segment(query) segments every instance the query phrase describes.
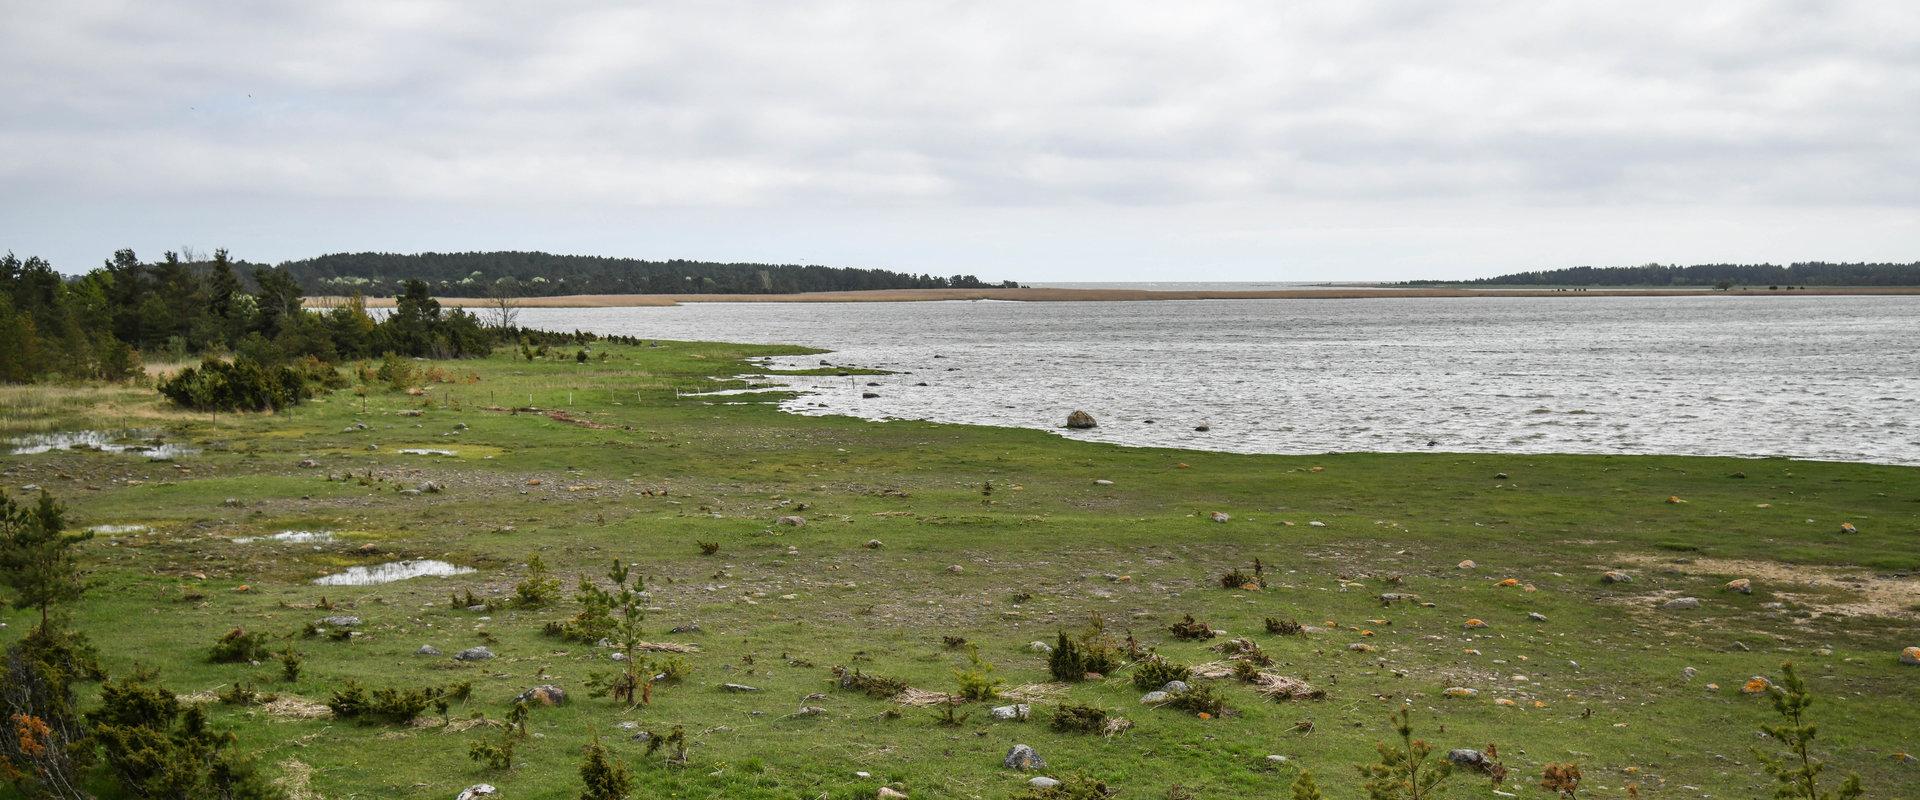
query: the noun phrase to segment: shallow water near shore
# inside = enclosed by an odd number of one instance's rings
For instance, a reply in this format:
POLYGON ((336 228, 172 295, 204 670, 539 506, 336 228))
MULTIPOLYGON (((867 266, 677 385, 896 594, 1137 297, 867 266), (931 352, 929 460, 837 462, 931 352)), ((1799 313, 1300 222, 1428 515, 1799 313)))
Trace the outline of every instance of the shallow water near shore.
POLYGON ((420 577, 442 577, 474 573, 475 569, 457 566, 441 560, 421 559, 417 560, 403 560, 367 566, 358 566, 313 580, 313 585, 332 586, 367 586, 385 584, 420 577))
POLYGON ((804 392, 782 406, 796 413, 915 419, 1037 428, 1092 441, 1237 452, 1426 451, 1725 455, 1920 464, 1920 297, 1727 297, 1444 298, 1043 303, 994 302, 755 304, 714 303, 662 308, 524 309, 522 325, 668 339, 802 344, 834 351, 828 355, 771 360, 768 368, 818 367, 819 363, 886 369, 899 374, 873 377, 767 376, 767 380, 804 392), (1061 429, 1068 411, 1092 412, 1101 426, 1080 432, 1061 429))

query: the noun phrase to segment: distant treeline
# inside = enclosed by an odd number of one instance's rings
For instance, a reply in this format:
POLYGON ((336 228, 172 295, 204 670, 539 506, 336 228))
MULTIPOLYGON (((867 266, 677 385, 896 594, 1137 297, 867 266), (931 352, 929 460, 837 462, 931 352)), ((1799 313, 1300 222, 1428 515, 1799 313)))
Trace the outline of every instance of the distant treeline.
POLYGON ((1687 266, 1652 264, 1629 267, 1577 267, 1516 273, 1468 281, 1409 281, 1406 285, 1470 284, 1594 286, 1920 286, 1920 263, 1849 263, 1805 262, 1783 266, 1771 264, 1707 264, 1687 266))
POLYGON ((101 267, 78 276, 63 276, 41 258, 0 255, 0 384, 69 379, 144 379, 144 360, 232 359, 230 368, 211 361, 160 388, 183 405, 214 408, 273 409, 311 393, 309 384, 329 387, 337 378, 332 365, 345 362, 412 357, 456 358, 486 355, 499 343, 519 346, 530 359, 548 346, 592 342, 594 335, 524 330, 515 325, 508 308, 493 308, 487 321, 462 309, 443 309, 423 281, 402 282, 394 310, 376 321, 358 296, 323 312, 306 311, 303 290, 286 267, 245 266, 218 249, 209 259, 169 252, 156 262, 143 261, 131 250, 119 250, 101 267))
POLYGON ((1016 283, 989 284, 971 275, 936 276, 870 269, 748 263, 724 263, 678 260, 663 261, 511 251, 493 252, 396 254, 371 252, 332 254, 280 264, 308 292, 317 295, 349 295, 357 292, 372 296, 396 295, 402 283, 410 278, 425 282, 437 296, 490 296, 503 289, 521 297, 585 294, 782 294, 803 292, 902 289, 1016 287, 1016 283))

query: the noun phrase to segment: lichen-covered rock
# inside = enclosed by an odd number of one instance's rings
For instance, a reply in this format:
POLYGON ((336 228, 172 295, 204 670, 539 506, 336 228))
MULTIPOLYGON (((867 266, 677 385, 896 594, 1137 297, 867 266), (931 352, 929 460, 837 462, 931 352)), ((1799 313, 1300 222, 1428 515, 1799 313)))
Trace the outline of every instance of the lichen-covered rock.
POLYGON ((495 654, 488 648, 484 646, 479 646, 460 651, 453 657, 457 660, 466 661, 478 661, 489 660, 495 657, 495 654))
POLYGON ((526 703, 530 706, 536 705, 545 706, 557 706, 564 705, 567 700, 567 694, 563 689, 554 685, 549 684, 532 687, 516 697, 516 702, 526 703))
POLYGON ((1726 590, 1744 594, 1752 594, 1752 585, 1750 579, 1740 578, 1728 582, 1725 586, 1726 590))
POLYGON ((1662 604, 1662 608, 1668 610, 1688 610, 1697 609, 1701 606, 1701 602, 1698 598, 1690 597, 1677 597, 1662 604))
POLYGON ((1090 429, 1095 428, 1099 425, 1092 415, 1082 410, 1075 410, 1069 414, 1065 426, 1070 429, 1090 429))
POLYGON ((1604 572, 1601 579, 1603 583, 1612 584, 1633 582, 1632 576, 1625 572, 1614 570, 1604 572))
POLYGON ((1900 655, 1900 663, 1911 666, 1920 666, 1920 646, 1905 647, 1900 655))
POLYGON ((1008 752, 1002 761, 1005 767, 1022 771, 1046 768, 1047 763, 1031 746, 1024 744, 1015 744, 1008 752))

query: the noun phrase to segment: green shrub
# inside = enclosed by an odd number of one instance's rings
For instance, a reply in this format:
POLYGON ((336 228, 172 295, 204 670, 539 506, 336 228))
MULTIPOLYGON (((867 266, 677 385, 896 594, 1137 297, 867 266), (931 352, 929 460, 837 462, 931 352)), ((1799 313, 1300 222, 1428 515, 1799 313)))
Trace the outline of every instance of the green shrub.
POLYGON ((342 688, 331 695, 327 705, 337 718, 368 724, 384 724, 404 725, 419 717, 427 708, 445 703, 446 689, 434 688, 398 689, 384 688, 374 690, 370 693, 350 678, 342 688))
POLYGON ((1213 627, 1209 624, 1195 620, 1191 614, 1187 614, 1182 621, 1174 624, 1169 630, 1176 639, 1187 640, 1199 640, 1210 639, 1215 636, 1213 627))
POLYGON ((245 760, 230 749, 236 739, 231 733, 217 733, 210 729, 200 708, 184 708, 172 692, 154 683, 154 673, 141 669, 123 680, 103 684, 100 709, 87 715, 92 731, 109 770, 128 796, 172 800, 215 798, 219 800, 278 800, 284 793, 257 775, 245 760))
MULTIPOLYGON (((1756 752, 1765 771, 1776 783, 1776 797, 1797 800, 1853 800, 1864 795, 1857 775, 1847 776, 1836 791, 1823 792, 1818 789, 1818 777, 1826 768, 1826 763, 1810 756, 1810 747, 1817 734, 1817 726, 1805 718, 1805 711, 1814 704, 1814 699, 1803 680, 1799 677, 1790 661, 1782 665, 1783 678, 1778 684, 1769 685, 1768 692, 1774 708, 1783 721, 1778 725, 1762 725, 1761 730, 1769 737, 1781 743, 1790 752, 1783 758, 1756 752)), ((1577 788, 1578 776, 1577 767, 1572 776, 1572 783, 1577 788)))
POLYGON ((1064 704, 1055 708, 1049 724, 1054 731, 1073 733, 1100 733, 1105 727, 1107 720, 1107 713, 1100 708, 1084 705, 1064 704))
POLYGON ((1173 663, 1161 656, 1154 656, 1136 665, 1131 681, 1136 687, 1145 691, 1154 691, 1172 681, 1187 681, 1191 676, 1191 670, 1186 666, 1173 663))
POLYGON ((888 699, 899 695, 908 688, 905 681, 896 679, 864 674, 858 670, 848 670, 844 667, 837 666, 832 669, 839 688, 859 691, 878 699, 888 699))
POLYGON ((210 658, 214 663, 249 663, 266 659, 269 654, 266 644, 267 638, 264 634, 255 632, 250 633, 241 628, 235 628, 221 637, 211 649, 210 658))
MULTIPOLYGON (((275 411, 313 397, 316 384, 294 366, 267 366, 258 361, 245 357, 229 362, 209 358, 198 367, 189 367, 160 384, 159 392, 177 406, 203 411, 275 411)), ((332 368, 324 368, 327 373, 333 373, 332 368)))
POLYGON ((519 605, 527 607, 540 607, 548 604, 559 594, 560 581, 552 576, 538 553, 530 556, 527 563, 528 571, 527 576, 515 586, 515 602, 519 605))
POLYGON ((1085 632, 1079 638, 1069 638, 1065 632, 1060 632, 1054 650, 1049 656, 1049 670, 1056 680, 1071 682, 1084 681, 1088 673, 1107 674, 1118 668, 1121 662, 1120 647, 1105 632, 1100 620, 1096 617, 1085 632))
POLYGON ((1172 693, 1165 704, 1175 709, 1197 714, 1203 713, 1219 718, 1226 710, 1225 697, 1210 685, 1196 684, 1184 691, 1172 693))
POLYGON ((995 667, 981 659, 975 647, 968 645, 967 650, 970 664, 966 670, 953 670, 959 684, 959 696, 969 701, 984 701, 997 698, 998 688, 1003 682, 993 677, 995 667))

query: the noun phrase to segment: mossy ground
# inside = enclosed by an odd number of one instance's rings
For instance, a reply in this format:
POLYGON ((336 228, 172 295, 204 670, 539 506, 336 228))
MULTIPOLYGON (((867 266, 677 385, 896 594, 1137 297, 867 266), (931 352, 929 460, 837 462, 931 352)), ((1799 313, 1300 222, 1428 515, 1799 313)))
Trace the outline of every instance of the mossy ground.
MULTIPOLYGON (((1587 777, 1582 797, 1728 797, 1767 793, 1753 752, 1767 703, 1739 692, 1747 678, 1795 660, 1820 696, 1821 750, 1883 797, 1920 784, 1920 766, 1896 756, 1920 748, 1920 669, 1897 663, 1900 647, 1918 644, 1913 574, 1920 569, 1920 469, 1782 460, 1458 454, 1237 455, 1091 445, 1034 431, 782 415, 764 394, 700 399, 685 392, 744 386, 711 379, 751 371, 741 359, 801 349, 672 342, 649 348, 601 346, 607 360, 528 362, 508 355, 451 364, 424 396, 344 390, 278 415, 182 415, 147 393, 89 387, 10 389, 0 432, 146 427, 204 450, 171 464, 91 451, 0 457, 9 490, 38 483, 66 502, 75 525, 143 524, 150 532, 101 534, 84 547, 93 588, 75 616, 116 673, 144 662, 183 695, 250 681, 263 690, 320 701, 350 677, 372 687, 474 682, 474 696, 451 716, 503 718, 513 695, 542 682, 570 689, 570 705, 535 710, 517 770, 488 772, 466 754, 483 730, 371 727, 220 705, 213 712, 269 770, 295 776, 320 797, 447 798, 480 781, 515 799, 576 797, 581 746, 597 735, 637 769, 641 797, 869 798, 885 782, 919 797, 1009 797, 1026 779, 998 765, 1011 744, 1030 743, 1060 772, 1085 772, 1148 799, 1179 783, 1198 797, 1280 796, 1292 772, 1266 766, 1269 753, 1313 769, 1329 798, 1360 797, 1351 765, 1370 761, 1390 710, 1410 703, 1418 733, 1442 748, 1498 746, 1523 797, 1548 761, 1578 761, 1587 777), (1220 659, 1204 642, 1174 641, 1166 628, 1187 613, 1263 646, 1281 671, 1327 690, 1327 700, 1274 703, 1229 680, 1219 681, 1235 713, 1212 720, 1140 705, 1126 673, 1056 691, 1060 701, 1095 705, 1136 724, 1115 738, 1051 732, 1043 702, 1030 722, 995 722, 980 703, 960 727, 938 725, 934 713, 831 688, 836 663, 945 691, 968 660, 941 637, 965 637, 1011 686, 1047 682, 1046 660, 1026 647, 1096 616, 1184 664, 1220 659), (543 623, 572 616, 575 604, 479 613, 449 607, 451 591, 504 599, 535 552, 571 586, 616 557, 637 564, 652 591, 651 639, 698 645, 687 681, 655 688, 652 705, 630 710, 586 695, 585 678, 614 666, 606 650, 542 636, 543 623), (233 626, 266 631, 305 654, 304 676, 285 684, 276 665, 212 665, 207 648, 233 626), (310 584, 331 570, 400 558, 441 558, 479 571, 354 589, 310 584), (670 768, 629 738, 624 721, 652 731, 685 726, 691 763, 670 768), (297 638, 303 625, 331 612, 361 616, 364 635, 350 642, 297 638), (1269 566, 1265 591, 1221 590, 1216 576, 1258 558, 1269 566), (334 531, 326 545, 230 541, 289 529, 334 531), (475 664, 413 654, 424 643, 448 653, 487 642, 500 658, 475 664), (1317 630, 1296 638, 1264 634, 1264 617, 1294 618, 1317 630), (1697 611, 1660 611, 1658 601, 1683 594, 1704 599, 1697 611), (1380 604, 1381 592, 1415 593, 1434 606, 1380 604), (1756 578, 1751 596, 1718 588, 1740 576, 1756 578), (454 449, 455 457, 401 455, 401 448, 454 449), (1630 571, 1633 583, 1602 585, 1605 569, 1630 571), (1479 690, 1472 700, 1443 697, 1455 685, 1479 690), (558 409, 564 418, 488 408, 558 409), (756 694, 721 691, 727 681, 760 687, 756 694), (443 492, 402 494, 428 480, 443 492)), ((1460 775, 1449 796, 1487 796, 1486 779, 1460 775)), ((24 612, 7 612, 7 637, 29 627, 24 612)))

